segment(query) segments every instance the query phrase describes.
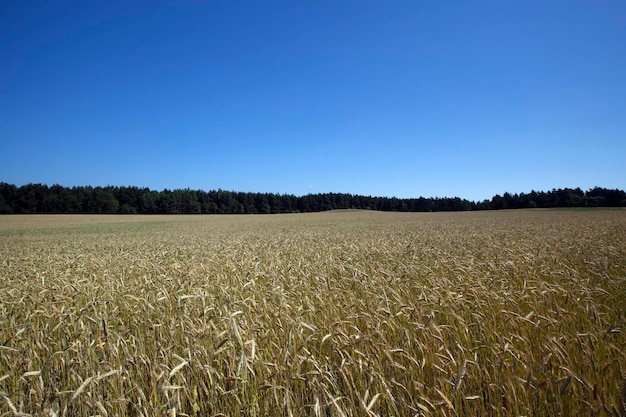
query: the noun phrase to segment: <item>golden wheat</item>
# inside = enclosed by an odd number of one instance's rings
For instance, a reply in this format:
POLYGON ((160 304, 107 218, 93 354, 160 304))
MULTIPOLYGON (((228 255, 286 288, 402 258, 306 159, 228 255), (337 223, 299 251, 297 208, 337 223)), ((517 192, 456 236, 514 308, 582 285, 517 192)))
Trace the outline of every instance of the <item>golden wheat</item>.
POLYGON ((605 210, 532 210, 522 211, 423 214, 362 212, 357 211, 261 216, 0 216, 0 415, 109 416, 117 415, 244 416, 281 415, 291 416, 616 415, 623 411, 626 358, 626 212, 605 210))

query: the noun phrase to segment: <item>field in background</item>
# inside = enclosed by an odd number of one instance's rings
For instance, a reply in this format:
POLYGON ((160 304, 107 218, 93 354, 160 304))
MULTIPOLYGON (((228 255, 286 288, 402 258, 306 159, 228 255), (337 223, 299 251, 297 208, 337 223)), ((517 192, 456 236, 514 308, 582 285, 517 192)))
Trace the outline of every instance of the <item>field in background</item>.
POLYGON ((626 396, 626 212, 622 210, 523 210, 515 211, 444 213, 391 213, 348 211, 308 214, 228 216, 0 216, 0 415, 101 416, 131 415, 248 416, 281 415, 289 416, 620 415, 626 396))

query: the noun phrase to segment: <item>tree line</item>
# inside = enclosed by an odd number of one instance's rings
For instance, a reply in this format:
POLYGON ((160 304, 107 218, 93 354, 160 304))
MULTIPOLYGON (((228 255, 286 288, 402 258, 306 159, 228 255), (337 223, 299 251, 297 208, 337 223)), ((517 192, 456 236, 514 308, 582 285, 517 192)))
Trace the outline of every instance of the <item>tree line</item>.
POLYGON ((458 198, 405 198, 364 196, 345 193, 322 193, 299 196, 288 194, 260 193, 226 191, 219 189, 210 191, 183 189, 157 191, 133 186, 124 187, 110 186, 103 187, 77 186, 69 188, 60 185, 30 184, 18 187, 1 181, 0 186, 0 214, 44 213, 127 214, 256 214, 314 212, 338 209, 359 209, 408 212, 455 211, 530 208, 579 207, 626 207, 626 193, 622 190, 596 187, 585 192, 578 188, 555 189, 545 192, 532 191, 528 193, 495 195, 491 200, 476 202, 458 198))

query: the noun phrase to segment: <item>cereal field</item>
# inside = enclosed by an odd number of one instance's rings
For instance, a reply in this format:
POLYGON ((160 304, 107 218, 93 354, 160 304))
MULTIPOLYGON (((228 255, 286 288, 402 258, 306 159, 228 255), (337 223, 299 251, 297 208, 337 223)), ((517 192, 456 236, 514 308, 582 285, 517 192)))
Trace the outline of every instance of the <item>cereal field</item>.
POLYGON ((0 216, 0 416, 474 416, 623 415, 626 392, 626 210, 521 210, 515 211, 450 213, 394 213, 342 211, 311 214, 222 216, 0 216))

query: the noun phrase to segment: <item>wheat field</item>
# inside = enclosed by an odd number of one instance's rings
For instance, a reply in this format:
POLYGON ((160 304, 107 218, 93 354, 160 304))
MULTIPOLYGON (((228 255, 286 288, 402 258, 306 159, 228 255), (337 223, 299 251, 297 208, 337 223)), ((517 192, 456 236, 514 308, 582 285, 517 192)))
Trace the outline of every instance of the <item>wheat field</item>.
POLYGON ((523 416, 623 416, 626 391, 626 210, 520 210, 516 211, 444 213, 387 213, 363 211, 340 211, 309 214, 226 216, 0 216, 0 416, 523 416))

